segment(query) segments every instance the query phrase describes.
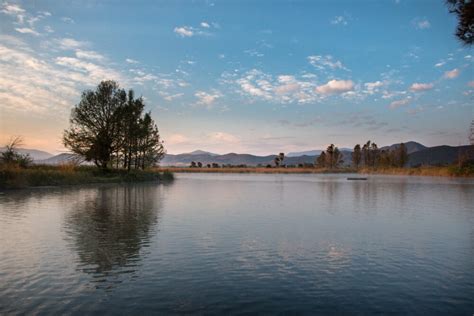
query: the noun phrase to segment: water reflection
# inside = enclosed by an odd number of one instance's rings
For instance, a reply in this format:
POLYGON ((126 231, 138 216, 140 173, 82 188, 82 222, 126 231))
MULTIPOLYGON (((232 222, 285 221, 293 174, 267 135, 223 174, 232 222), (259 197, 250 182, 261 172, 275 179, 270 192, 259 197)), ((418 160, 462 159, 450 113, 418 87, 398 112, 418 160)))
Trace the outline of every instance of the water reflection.
POLYGON ((95 287, 111 288, 113 284, 122 282, 124 275, 133 278, 140 262, 140 257, 145 254, 151 238, 156 230, 163 204, 163 186, 143 184, 143 185, 105 187, 82 193, 72 206, 70 211, 66 214, 64 226, 66 239, 77 254, 79 260, 78 265, 79 269, 93 276, 93 282, 100 284, 95 287))

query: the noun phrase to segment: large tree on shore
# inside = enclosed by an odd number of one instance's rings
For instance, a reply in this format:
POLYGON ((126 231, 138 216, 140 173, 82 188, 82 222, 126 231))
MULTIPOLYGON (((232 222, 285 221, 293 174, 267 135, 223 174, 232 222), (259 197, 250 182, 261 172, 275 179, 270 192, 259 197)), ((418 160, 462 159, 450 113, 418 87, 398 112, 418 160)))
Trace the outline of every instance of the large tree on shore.
POLYGON ((117 167, 122 166, 128 170, 148 167, 158 162, 164 156, 164 148, 159 136, 158 129, 149 112, 143 115, 144 105, 142 98, 135 99, 132 89, 128 94, 114 81, 102 81, 95 90, 88 90, 83 93, 80 101, 72 110, 69 129, 64 131, 63 144, 73 152, 81 156, 87 161, 91 161, 104 171, 113 164, 117 167))
POLYGON ((126 92, 122 89, 120 89, 117 83, 113 81, 103 81, 98 86, 95 91, 89 90, 83 92, 80 102, 72 109, 70 121, 70 128, 64 132, 63 139, 63 144, 73 152, 85 158, 86 161, 92 161, 102 169, 107 169, 113 153, 118 145, 116 137, 120 129, 119 110, 126 103, 126 92))

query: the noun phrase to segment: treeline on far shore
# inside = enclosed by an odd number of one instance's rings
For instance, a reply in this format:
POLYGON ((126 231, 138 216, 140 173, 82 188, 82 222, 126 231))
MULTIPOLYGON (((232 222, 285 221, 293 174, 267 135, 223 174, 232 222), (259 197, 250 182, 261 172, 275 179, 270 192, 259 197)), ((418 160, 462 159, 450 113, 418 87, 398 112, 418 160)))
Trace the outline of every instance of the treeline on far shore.
POLYGON ((326 150, 321 152, 312 163, 285 164, 285 153, 280 153, 275 156, 272 163, 262 164, 251 166, 244 164, 233 164, 203 163, 199 161, 192 161, 187 168, 170 167, 164 169, 185 172, 235 172, 248 172, 271 173, 308 173, 341 172, 377 173, 394 174, 421 175, 450 176, 467 176, 474 175, 474 146, 471 152, 466 152, 460 155, 454 164, 447 166, 427 166, 407 167, 408 155, 407 146, 403 143, 387 148, 380 149, 377 144, 369 140, 361 146, 360 144, 356 144, 351 152, 350 161, 344 161, 343 153, 333 144, 329 145, 326 150))

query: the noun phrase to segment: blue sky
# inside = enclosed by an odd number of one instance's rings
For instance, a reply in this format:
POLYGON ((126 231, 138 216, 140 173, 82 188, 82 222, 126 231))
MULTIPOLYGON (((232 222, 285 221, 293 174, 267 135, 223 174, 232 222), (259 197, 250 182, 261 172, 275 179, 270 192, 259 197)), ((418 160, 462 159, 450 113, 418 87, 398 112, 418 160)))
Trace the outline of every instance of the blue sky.
POLYGON ((331 142, 341 147, 352 147, 369 139, 383 145, 404 141, 415 140, 431 146, 442 144, 458 145, 467 143, 468 129, 473 116, 474 77, 472 49, 464 47, 453 35, 457 20, 440 1, 209 1, 40 1, 1 2, 0 15, 0 140, 4 142, 12 135, 23 135, 26 146, 56 152, 65 151, 60 142, 62 131, 67 128, 70 109, 79 101, 81 91, 94 88, 101 80, 113 79, 142 96, 158 125, 168 152, 177 153, 201 149, 219 153, 238 152, 265 154, 324 148, 331 142))

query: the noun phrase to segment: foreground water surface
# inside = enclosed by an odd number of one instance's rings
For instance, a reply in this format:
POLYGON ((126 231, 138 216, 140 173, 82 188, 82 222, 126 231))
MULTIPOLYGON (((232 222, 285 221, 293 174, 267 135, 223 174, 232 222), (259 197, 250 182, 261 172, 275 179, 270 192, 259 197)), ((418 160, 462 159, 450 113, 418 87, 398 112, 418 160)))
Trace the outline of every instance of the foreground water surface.
POLYGON ((136 314, 142 312, 178 313, 233 313, 408 314, 473 315, 474 308, 474 180, 384 176, 370 176, 368 181, 347 181, 347 175, 289 175, 179 174, 173 183, 68 187, 5 192, 0 195, 0 314, 35 313, 44 314, 59 313, 136 314))

